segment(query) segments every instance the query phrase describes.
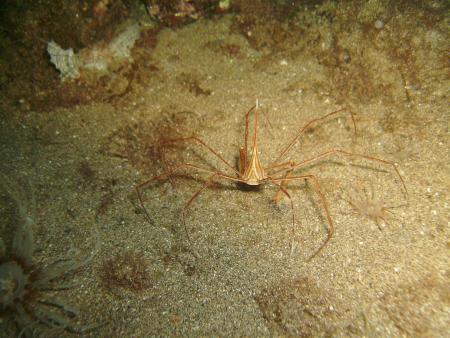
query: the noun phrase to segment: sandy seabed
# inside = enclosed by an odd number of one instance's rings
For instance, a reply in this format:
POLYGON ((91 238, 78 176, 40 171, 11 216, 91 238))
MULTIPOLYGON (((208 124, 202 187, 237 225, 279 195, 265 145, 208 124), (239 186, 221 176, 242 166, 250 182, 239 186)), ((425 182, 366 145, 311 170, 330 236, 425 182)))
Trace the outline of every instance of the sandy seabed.
MULTIPOLYGON (((38 201, 35 229, 36 261, 45 263, 69 251, 88 252, 92 248, 91 228, 98 228, 102 247, 92 262, 72 276, 77 287, 56 294, 81 312, 76 323, 106 323, 86 336, 99 337, 188 336, 394 336, 445 337, 449 328, 449 150, 448 71, 436 64, 447 37, 436 28, 415 27, 414 74, 409 65, 394 62, 380 35, 368 40, 357 28, 346 32, 333 26, 313 26, 321 40, 292 46, 277 54, 253 48, 245 37, 233 30, 231 15, 215 20, 201 20, 176 30, 162 29, 150 62, 158 67, 147 83, 136 85, 126 100, 42 113, 15 114, 1 123, 1 145, 2 167, 30 180, 38 201), (180 215, 192 195, 201 188, 210 175, 186 169, 177 176, 144 189, 144 204, 152 220, 146 220, 134 187, 176 163, 187 162, 206 169, 237 175, 216 156, 203 148, 185 142, 165 148, 157 145, 172 137, 198 135, 235 168, 244 139, 245 114, 258 100, 261 106, 259 148, 263 164, 267 166, 307 122, 343 107, 348 110, 310 126, 284 159, 299 162, 334 148, 396 162, 407 187, 406 194, 392 166, 377 161, 335 155, 297 169, 296 175, 314 174, 318 179, 337 231, 317 257, 307 261, 327 237, 329 223, 314 181, 299 180, 285 185, 293 201, 296 222, 293 235, 290 202, 285 196, 277 205, 271 201, 278 189, 270 184, 251 192, 227 180, 217 180, 190 205, 186 220, 188 239, 180 215), (384 221, 370 218, 370 205, 389 208, 384 221), (337 55, 327 40, 327 29, 338 37, 342 55, 337 55), (343 78, 329 68, 341 67, 343 78), (350 111, 358 128, 355 136, 350 111), (335 65, 326 57, 328 53, 337 60, 335 65), (362 206, 356 211, 351 204, 362 206)), ((393 34, 395 19, 376 34, 393 34)), ((311 30, 298 40, 313 36, 311 30)), ((397 19, 404 25, 408 19, 397 19)))

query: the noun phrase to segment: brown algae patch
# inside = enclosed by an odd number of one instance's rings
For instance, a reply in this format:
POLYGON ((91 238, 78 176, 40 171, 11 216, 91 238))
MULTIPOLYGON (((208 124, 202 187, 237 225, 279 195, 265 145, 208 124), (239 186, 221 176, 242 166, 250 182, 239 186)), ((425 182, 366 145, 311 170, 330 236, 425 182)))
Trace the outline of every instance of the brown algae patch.
POLYGON ((101 277, 103 284, 108 291, 115 292, 121 288, 136 292, 145 290, 150 288, 153 286, 151 273, 150 273, 148 264, 142 252, 124 251, 103 262, 101 269, 101 277))

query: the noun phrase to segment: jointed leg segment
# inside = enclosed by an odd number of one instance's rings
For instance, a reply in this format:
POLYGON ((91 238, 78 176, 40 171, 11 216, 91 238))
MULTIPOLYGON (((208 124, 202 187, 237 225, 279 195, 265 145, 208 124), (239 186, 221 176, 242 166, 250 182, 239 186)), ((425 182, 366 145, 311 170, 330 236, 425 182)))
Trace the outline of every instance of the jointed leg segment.
MULTIPOLYGON (((310 175, 293 176, 281 178, 275 178, 271 181, 275 183, 279 182, 283 182, 308 179, 313 181, 316 188, 316 192, 317 192, 321 200, 322 205, 325 211, 325 215, 327 219, 329 225, 329 229, 327 238, 321 245, 314 253, 313 255, 308 258, 308 262, 315 257, 322 250, 332 237, 335 231, 335 227, 329 211, 328 205, 324 194, 322 190, 319 182, 316 176, 309 174, 310 175)), ((281 188, 281 183, 280 186, 281 188)))
POLYGON ((161 145, 166 145, 174 143, 183 142, 193 142, 203 147, 209 151, 213 154, 223 163, 236 174, 240 174, 239 173, 229 162, 224 159, 222 155, 219 154, 219 152, 211 147, 205 142, 201 139, 199 137, 193 136, 192 137, 178 138, 173 139, 164 141, 161 145))
POLYGON ((281 161, 291 149, 299 138, 303 135, 306 130, 316 123, 326 119, 339 113, 347 111, 350 115, 353 123, 354 131, 355 136, 356 134, 356 125, 353 113, 349 110, 345 108, 340 109, 327 114, 321 117, 311 120, 300 129, 295 136, 282 150, 279 155, 266 169, 272 169, 273 167, 277 167, 277 163, 281 161))
MULTIPOLYGON (((343 155, 347 157, 358 157, 364 159, 378 162, 382 164, 391 166, 393 168, 400 180, 404 189, 405 193, 407 193, 407 189, 404 181, 395 163, 390 161, 385 160, 371 156, 360 154, 358 154, 339 149, 332 149, 316 156, 302 161, 298 163, 293 163, 289 169, 292 170, 297 169, 306 165, 327 157, 337 154, 343 155)), ((286 169, 280 170, 285 171, 286 169)), ((277 166, 272 167, 276 168, 277 166)))
POLYGON ((231 180, 235 180, 235 178, 219 172, 207 169, 202 168, 198 166, 187 163, 182 164, 178 165, 173 168, 162 173, 136 186, 136 190, 140 203, 143 208, 146 217, 149 222, 151 222, 151 218, 147 210, 144 205, 143 201, 142 190, 143 189, 151 184, 168 178, 175 174, 183 169, 192 169, 197 171, 219 176, 225 178, 227 178, 231 180))

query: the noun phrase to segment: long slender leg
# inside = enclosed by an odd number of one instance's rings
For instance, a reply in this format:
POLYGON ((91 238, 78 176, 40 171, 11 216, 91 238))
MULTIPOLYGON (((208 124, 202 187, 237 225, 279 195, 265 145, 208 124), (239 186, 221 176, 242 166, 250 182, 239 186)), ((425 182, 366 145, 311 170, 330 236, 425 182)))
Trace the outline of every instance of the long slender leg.
POLYGON ((201 188, 194 193, 188 201, 183 208, 182 215, 182 220, 186 235, 189 242, 191 242, 191 240, 187 229, 186 220, 186 214, 188 210, 192 204, 203 191, 207 188, 213 183, 213 179, 218 176, 218 173, 213 173, 208 179, 201 188))
POLYGON ((356 124, 354 118, 354 116, 352 112, 346 108, 341 108, 341 109, 334 111, 323 116, 312 120, 307 123, 299 130, 295 136, 282 150, 279 155, 266 169, 270 169, 277 166, 277 164, 283 159, 293 146, 303 133, 312 125, 318 122, 328 118, 342 112, 347 111, 350 115, 353 123, 354 129, 354 133, 356 136, 356 124))
MULTIPOLYGON (((189 234, 187 230, 186 219, 186 214, 188 210, 201 193, 206 189, 213 183, 215 178, 220 178, 231 181, 235 182, 239 182, 243 183, 244 181, 240 179, 231 177, 218 172, 211 175, 205 182, 202 187, 195 192, 190 198, 183 208, 182 215, 182 219, 184 228, 189 242, 191 241, 189 234)), ((275 185, 279 186, 290 199, 291 198, 286 190, 280 186, 280 184, 273 182, 275 185)), ((293 210, 293 204, 291 199, 292 208, 293 210)), ((293 225, 294 223, 294 215, 293 217, 293 225)))
MULTIPOLYGON (((214 178, 222 178, 228 180, 237 181, 241 181, 238 179, 231 179, 230 177, 221 175, 220 173, 215 173, 211 175, 201 188, 194 193, 185 205, 182 212, 182 219, 186 235, 189 241, 191 241, 187 228, 186 221, 186 214, 188 210, 201 193, 206 189, 214 182, 214 178)), ((292 230, 291 253, 293 249, 293 243, 295 236, 295 218, 294 207, 292 199, 289 193, 282 185, 271 178, 268 178, 272 183, 278 187, 280 191, 281 191, 289 198, 291 206, 292 216, 292 230)))
POLYGON ((291 250, 291 254, 293 251, 294 247, 295 229, 295 218, 294 207, 292 199, 290 195, 282 183, 279 183, 275 182, 275 180, 271 178, 269 178, 270 181, 279 188, 279 191, 277 193, 281 191, 282 192, 289 198, 291 206, 292 216, 292 231, 291 250))
POLYGON ((285 181, 291 181, 298 180, 309 179, 313 181, 316 187, 316 191, 320 197, 323 208, 325 211, 326 217, 329 224, 329 228, 328 235, 326 239, 314 253, 307 260, 308 262, 312 260, 315 256, 317 256, 321 250, 325 247, 332 237, 335 231, 335 227, 329 211, 328 204, 325 197, 324 193, 323 193, 319 182, 315 175, 302 175, 300 176, 292 176, 288 178, 287 177, 283 178, 274 178, 270 180, 275 183, 279 182, 281 183, 285 181))
POLYGON ((165 141, 161 143, 164 145, 179 142, 194 142, 202 146, 208 150, 224 163, 225 165, 238 175, 239 175, 239 173, 229 162, 224 159, 222 155, 218 154, 220 153, 214 149, 204 142, 203 140, 196 136, 193 136, 189 137, 177 138, 165 141))
MULTIPOLYGON (((234 178, 223 173, 215 171, 202 168, 188 163, 184 163, 176 166, 173 168, 153 177, 146 181, 136 186, 136 190, 140 204, 143 210, 148 221, 151 223, 151 219, 150 215, 144 205, 142 195, 142 190, 146 187, 155 182, 160 181, 169 177, 173 175, 182 169, 190 169, 211 174, 216 174, 229 179, 234 180, 234 178)), ((235 179, 238 180, 240 179, 235 179)))
MULTIPOLYGON (((280 202, 284 193, 281 188, 276 192, 276 193, 272 199, 272 201, 276 204, 278 204, 280 202)), ((290 178, 292 175, 293 171, 291 170, 289 170, 284 177, 286 178, 290 178)), ((281 186, 286 189, 287 187, 287 181, 285 181, 281 183, 281 186)))
MULTIPOLYGON (((302 161, 298 163, 293 163, 289 169, 293 170, 322 159, 336 154, 340 154, 349 157, 357 157, 369 160, 378 162, 382 164, 391 166, 395 171, 401 182, 404 190, 407 195, 407 189, 404 181, 395 163, 390 161, 371 156, 360 154, 358 154, 339 149, 332 149, 316 156, 302 161)), ((288 169, 281 169, 280 172, 286 171, 288 169)), ((278 173, 273 173, 272 176, 277 174, 278 173)), ((271 168, 277 167, 276 165, 271 168)))

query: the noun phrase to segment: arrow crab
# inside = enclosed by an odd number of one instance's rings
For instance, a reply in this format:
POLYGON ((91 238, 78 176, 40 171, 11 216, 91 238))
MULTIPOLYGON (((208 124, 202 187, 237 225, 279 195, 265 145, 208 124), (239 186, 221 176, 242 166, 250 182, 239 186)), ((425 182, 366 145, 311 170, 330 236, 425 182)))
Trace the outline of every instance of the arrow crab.
POLYGON ((356 136, 356 125, 353 113, 344 107, 317 118, 308 121, 282 149, 274 160, 266 166, 262 165, 258 144, 259 111, 260 107, 257 100, 255 105, 246 112, 245 119, 244 145, 239 150, 239 168, 235 168, 217 151, 200 138, 196 136, 178 138, 163 141, 161 147, 170 147, 180 143, 191 143, 204 149, 219 161, 223 163, 233 174, 221 171, 204 168, 198 165, 190 163, 183 163, 177 164, 135 187, 140 204, 147 218, 151 223, 151 217, 144 204, 143 190, 151 185, 176 175, 185 170, 201 173, 209 175, 201 187, 189 199, 185 204, 182 211, 182 220, 188 240, 189 236, 186 225, 186 216, 187 212, 199 195, 216 181, 231 181, 243 186, 253 187, 271 184, 277 188, 277 193, 273 200, 277 203, 283 196, 289 199, 292 215, 292 232, 294 236, 295 222, 294 204, 286 186, 288 182, 303 180, 310 181, 320 199, 322 209, 328 225, 328 233, 326 238, 307 260, 309 261, 320 253, 331 239, 335 231, 335 226, 329 210, 328 203, 318 178, 315 174, 295 175, 296 171, 304 167, 334 156, 339 157, 356 158, 377 163, 391 168, 396 174, 400 180, 403 188, 406 193, 406 186, 395 163, 381 158, 355 153, 345 150, 334 148, 298 162, 286 160, 288 154, 301 136, 318 124, 341 114, 348 114, 352 121, 354 133, 356 136), (254 115, 253 135, 250 135, 250 115, 253 111, 254 115))

